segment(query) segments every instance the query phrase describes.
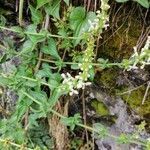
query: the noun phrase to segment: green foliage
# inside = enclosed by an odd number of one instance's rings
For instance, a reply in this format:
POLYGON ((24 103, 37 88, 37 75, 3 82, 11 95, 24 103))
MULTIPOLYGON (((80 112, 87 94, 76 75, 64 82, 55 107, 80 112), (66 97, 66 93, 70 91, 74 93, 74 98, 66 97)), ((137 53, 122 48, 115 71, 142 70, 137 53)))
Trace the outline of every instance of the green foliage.
POLYGON ((150 2, 147 0, 136 0, 137 2, 138 3, 144 7, 147 8, 149 8, 150 2))
POLYGON ((38 24, 41 23, 41 22, 43 18, 41 12, 33 7, 33 6, 30 5, 29 7, 32 15, 32 18, 31 18, 34 24, 38 24))
MULTIPOLYGON (((142 6, 148 9, 150 5, 150 4, 149 0, 134 0, 142 6)), ((115 0, 120 3, 121 3, 129 1, 130 0, 115 0)))
POLYGON ((26 36, 25 35, 24 32, 22 28, 18 26, 12 26, 11 28, 14 32, 18 33, 18 36, 22 38, 26 36))
POLYGON ((43 0, 45 1, 41 0, 37 0, 37 5, 36 9, 39 9, 40 8, 46 4, 50 2, 50 0, 43 0))
POLYGON ((58 60, 61 59, 57 51, 56 43, 54 39, 52 38, 48 38, 47 41, 47 47, 46 45, 42 46, 42 52, 46 54, 49 54, 54 58, 58 60))
POLYGON ((125 135, 127 134, 122 134, 118 137, 117 142, 121 144, 125 144, 130 143, 132 137, 130 136, 125 135))
POLYGON ((129 0, 115 0, 118 2, 122 2, 120 3, 124 2, 127 2, 129 0))
POLYGON ((57 19, 60 19, 60 15, 59 12, 60 8, 60 4, 61 0, 52 0, 51 2, 50 0, 50 4, 49 2, 45 7, 45 9, 46 13, 52 16, 57 19))
POLYGON ((146 150, 149 150, 150 148, 150 141, 147 141, 146 146, 146 150))
POLYGON ((108 136, 108 129, 103 125, 99 123, 96 123, 92 126, 94 126, 94 132, 95 130, 94 134, 98 137, 96 138, 103 138, 107 136, 108 136))
MULTIPOLYGON (((49 115, 54 114, 61 118, 63 124, 70 127, 71 130, 74 130, 76 126, 82 127, 88 129, 96 134, 98 138, 109 136, 112 137, 104 126, 98 123, 95 123, 93 128, 82 124, 82 117, 78 113, 71 117, 65 117, 61 114, 55 111, 55 106, 58 102, 60 97, 69 94, 79 94, 79 89, 83 89, 90 84, 87 80, 93 82, 95 74, 95 66, 99 67, 102 69, 109 68, 113 66, 118 66, 127 69, 135 63, 137 64, 145 62, 149 59, 148 54, 150 49, 146 49, 146 53, 143 58, 142 52, 139 62, 137 57, 133 57, 120 63, 110 63, 108 59, 101 58, 95 61, 98 63, 93 63, 95 53, 94 52, 95 45, 97 38, 102 32, 108 20, 107 10, 109 9, 108 0, 103 1, 100 12, 96 14, 93 12, 86 12, 85 7, 69 7, 69 0, 64 0, 63 5, 64 3, 67 10, 60 14, 62 0, 38 0, 29 5, 31 16, 31 22, 27 25, 22 27, 18 26, 12 26, 9 28, 5 27, 7 20, 4 16, 0 15, 0 30, 5 34, 6 30, 8 30, 12 36, 4 37, 0 43, 0 86, 5 89, 10 89, 18 96, 14 101, 15 106, 13 110, 8 110, 8 114, 0 115, 0 142, 2 144, 2 148, 0 143, 0 150, 6 146, 10 149, 48 149, 52 149, 53 145, 53 141, 49 134, 47 136, 48 130, 40 124, 42 120, 47 120, 49 115), (46 23, 52 24, 51 28, 46 27, 46 23), (50 21, 46 20, 48 15, 50 21), (71 68, 67 66, 71 64, 71 68), (65 74, 64 74, 65 71, 69 71, 65 74), (69 60, 66 62, 63 60, 69 60), (44 140, 45 146, 43 143, 44 140)), ((94 107, 98 106, 98 109, 106 115, 108 112, 96 103, 94 107)), ((127 140, 124 136, 120 136, 119 141, 127 142, 127 140)), ((141 5, 145 7, 148 4, 141 1, 141 5)), ((79 145, 77 141, 74 145, 79 145)))
MULTIPOLYGON (((74 32, 74 36, 79 38, 82 34, 88 31, 89 27, 90 26, 89 21, 93 22, 96 17, 95 13, 91 12, 87 12, 86 14, 85 8, 81 7, 75 7, 77 8, 73 8, 72 12, 71 12, 69 20, 70 22, 70 26, 71 28, 74 32)), ((74 44, 75 47, 80 41, 80 39, 76 39, 78 40, 74 40, 73 44, 74 44)))
POLYGON ((64 118, 61 119, 61 122, 65 125, 69 126, 71 130, 74 130, 75 126, 79 124, 81 122, 81 118, 80 114, 75 114, 74 117, 64 118))
POLYGON ((69 7, 69 0, 64 0, 64 1, 69 7))
POLYGON ((4 16, 2 15, 0 15, 0 26, 5 26, 6 22, 6 20, 4 16))

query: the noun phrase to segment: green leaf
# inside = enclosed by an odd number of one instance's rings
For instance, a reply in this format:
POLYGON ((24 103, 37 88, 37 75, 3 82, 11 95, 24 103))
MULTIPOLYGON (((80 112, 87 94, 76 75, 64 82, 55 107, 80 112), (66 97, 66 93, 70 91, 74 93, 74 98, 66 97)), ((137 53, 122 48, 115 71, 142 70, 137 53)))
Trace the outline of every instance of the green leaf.
POLYGON ((117 138, 117 142, 120 144, 125 144, 130 143, 131 139, 132 141, 132 136, 127 135, 123 133, 117 138))
POLYGON ((32 129, 34 127, 38 127, 39 125, 37 119, 42 118, 40 117, 44 117, 42 113, 40 112, 35 112, 37 113, 30 114, 29 117, 29 129, 32 129))
POLYGON ((115 0, 120 3, 127 2, 129 0, 115 0))
POLYGON ((19 103, 19 104, 17 108, 16 114, 18 121, 20 120, 28 109, 32 102, 31 100, 30 102, 30 100, 26 98, 27 99, 25 99, 19 103))
POLYGON ((6 22, 6 18, 4 16, 0 15, 0 26, 5 26, 6 22))
POLYGON ((34 24, 36 24, 36 25, 42 22, 43 18, 41 12, 33 7, 34 6, 30 5, 29 6, 31 13, 31 18, 34 24))
POLYGON ((30 33, 26 35, 29 37, 30 40, 34 43, 36 43, 37 40, 36 39, 37 39, 37 36, 35 36, 34 34, 37 34, 36 28, 37 29, 37 25, 34 24, 31 24, 31 25, 27 26, 26 31, 27 33, 30 33), (33 35, 32 35, 33 34, 33 35))
POLYGON ((42 104, 44 101, 47 101, 47 97, 45 93, 45 92, 40 91, 42 92, 36 91, 30 91, 30 94, 33 98, 34 96, 34 100, 35 99, 38 101, 40 101, 38 102, 42 104))
POLYGON ((148 0, 134 0, 136 1, 141 5, 146 8, 148 9, 150 4, 148 0))
POLYGON ((107 136, 108 136, 108 129, 103 125, 99 123, 94 123, 93 126, 95 130, 95 136, 96 134, 99 138, 103 138, 107 136))
POLYGON ((34 49, 34 45, 32 41, 28 40, 23 43, 23 44, 21 53, 25 53, 24 54, 29 52, 33 50, 34 49))
POLYGON ((79 113, 78 113, 73 116, 75 117, 67 117, 69 118, 65 117, 67 118, 62 118, 61 121, 63 124, 69 126, 71 130, 74 130, 75 126, 80 123, 81 123, 81 117, 79 113))
POLYGON ((54 90, 53 90, 52 94, 48 101, 49 105, 49 107, 52 107, 50 108, 54 107, 62 93, 57 89, 56 89, 54 90))
POLYGON ((45 10, 47 14, 48 12, 48 14, 53 16, 55 18, 60 19, 59 11, 60 9, 60 4, 61 0, 53 0, 53 1, 45 6, 45 10))
POLYGON ((11 29, 15 32, 21 37, 24 37, 24 32, 22 28, 18 26, 12 26, 11 29))
POLYGON ((0 86, 6 86, 12 84, 13 84, 14 81, 12 79, 8 78, 7 78, 0 76, 0 86))
POLYGON ((39 79, 46 77, 50 77, 52 74, 52 72, 50 68, 49 64, 45 63, 42 64, 42 69, 37 72, 36 77, 41 78, 39 79))
POLYGON ((69 21, 70 19, 70 25, 73 30, 75 30, 78 26, 79 23, 83 21, 82 20, 86 19, 85 18, 85 8, 81 7, 77 7, 73 9, 70 15, 69 21))
POLYGON ((49 82, 50 88, 53 92, 54 88, 57 88, 60 84, 60 82, 62 78, 59 73, 53 73, 55 74, 51 74, 49 77, 48 84, 49 82))
POLYGON ((92 81, 93 81, 95 76, 95 71, 93 66, 90 70, 89 68, 89 75, 90 75, 89 79, 92 81))
POLYGON ((27 35, 32 42, 33 44, 37 44, 39 42, 43 42, 46 38, 47 31, 43 30, 41 30, 38 34, 36 30, 37 30, 37 25, 33 24, 32 24, 28 26, 26 30, 27 35))
POLYGON ((57 51, 56 43, 54 39, 53 38, 49 38, 48 41, 48 46, 46 46, 46 45, 42 47, 42 52, 46 53, 44 54, 49 54, 55 58, 55 59, 60 60, 61 59, 57 51))
POLYGON ((59 83, 54 79, 49 79, 48 83, 50 86, 51 91, 52 90, 58 87, 59 85, 59 83))
MULTIPOLYGON (((71 28, 74 32, 74 35, 72 36, 76 37, 80 37, 83 33, 88 31, 88 30, 90 26, 89 21, 89 19, 92 23, 96 17, 95 13, 91 12, 86 13, 85 8, 81 7, 78 7, 74 8, 70 15, 69 21, 70 23, 71 28)), ((73 40, 73 43, 75 47, 80 41, 80 39, 76 39, 78 40, 73 40)))
POLYGON ((36 9, 38 9, 44 5, 50 2, 50 0, 37 0, 37 5, 36 9))
POLYGON ((78 64, 72 64, 71 67, 71 69, 76 70, 78 70, 80 68, 78 64))
POLYGON ((105 68, 109 68, 109 66, 110 68, 109 63, 107 58, 106 60, 102 58, 98 58, 97 62, 98 61, 100 65, 100 68, 105 69, 105 68))
POLYGON ((37 83, 33 81, 26 81, 24 84, 24 85, 32 88, 32 87, 36 87, 37 85, 37 83))
POLYGON ((67 5, 68 7, 69 5, 69 0, 64 0, 64 1, 67 5))

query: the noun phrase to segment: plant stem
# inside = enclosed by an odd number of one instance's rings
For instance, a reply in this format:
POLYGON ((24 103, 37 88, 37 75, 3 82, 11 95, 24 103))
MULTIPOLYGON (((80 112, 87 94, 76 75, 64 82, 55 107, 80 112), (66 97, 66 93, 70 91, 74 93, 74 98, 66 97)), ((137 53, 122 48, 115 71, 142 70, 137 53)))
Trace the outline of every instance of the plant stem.
MULTIPOLYGON (((55 61, 46 59, 39 59, 42 61, 52 63, 57 63, 59 61, 55 61)), ((81 63, 73 62, 61 62, 64 64, 69 65, 79 64, 81 63)), ((108 63, 109 66, 119 66, 123 63, 108 63)), ((101 66, 103 64, 97 63, 91 63, 92 66, 101 66)))
MULTIPOLYGON (((49 87, 51 87, 53 86, 43 81, 39 81, 36 79, 31 78, 24 76, 20 76, 21 78, 31 81, 36 82, 40 82, 40 83, 49 87)), ((53 87, 56 88, 58 87, 53 87)))
MULTIPOLYGON (((99 133, 99 131, 94 128, 91 127, 80 123, 77 123, 76 125, 89 130, 89 131, 99 133)), ((52 109, 50 109, 50 113, 51 112, 59 117, 63 119, 68 118, 66 117, 52 109)), ((146 146, 144 142, 135 140, 134 139, 129 142, 131 143, 138 144, 139 146, 139 144, 143 146, 146 146)), ((38 100, 35 99, 31 96, 25 92, 22 92, 23 94, 27 96, 27 97, 31 99, 35 102, 38 102, 39 104, 38 100)), ((118 138, 118 137, 108 133, 107 136, 117 140, 118 138)))
MULTIPOLYGON (((46 36, 49 37, 59 38, 68 39, 83 39, 83 37, 79 36, 81 37, 67 37, 53 34, 48 33, 46 36)), ((0 29, 1 29, 13 32, 18 33, 22 33, 19 31, 17 31, 13 29, 1 26, 0 25, 0 29)), ((39 33, 25 32, 24 33, 24 34, 29 35, 41 36, 45 36, 45 34, 39 33)))
POLYGON ((24 0, 20 0, 19 7, 19 25, 22 26, 23 25, 22 21, 23 15, 23 6, 24 0))
POLYGON ((6 144, 4 143, 9 144, 13 146, 20 148, 24 148, 28 150, 34 150, 30 148, 28 148, 23 146, 10 141, 6 139, 1 139, 0 137, 0 142, 6 144))

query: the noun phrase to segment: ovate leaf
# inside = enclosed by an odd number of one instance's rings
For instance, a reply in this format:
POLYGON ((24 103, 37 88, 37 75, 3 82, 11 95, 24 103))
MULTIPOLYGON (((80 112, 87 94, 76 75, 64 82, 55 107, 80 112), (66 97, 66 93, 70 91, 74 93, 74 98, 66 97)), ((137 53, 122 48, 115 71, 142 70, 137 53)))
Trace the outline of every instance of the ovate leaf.
POLYGON ((37 25, 33 24, 32 24, 28 26, 26 30, 26 33, 29 38, 32 42, 33 44, 37 44, 39 42, 43 42, 44 41, 46 37, 47 31, 43 30, 41 30, 38 34, 36 30, 37 30, 37 25))
POLYGON ((36 77, 40 78, 41 80, 41 78, 50 77, 52 73, 51 69, 50 68, 49 64, 45 63, 42 64, 42 69, 40 70, 36 73, 36 77))
POLYGON ((21 37, 24 37, 24 32, 22 28, 18 26, 12 26, 11 29, 15 32, 21 37))
POLYGON ((127 2, 129 0, 115 0, 120 3, 127 2))
POLYGON ((64 0, 64 1, 67 5, 68 7, 69 5, 69 0, 64 0))
POLYGON ((32 101, 24 96, 25 95, 20 94, 19 96, 19 100, 17 105, 16 112, 15 111, 14 116, 16 116, 18 121, 22 118, 25 113, 29 108, 32 103, 32 101))
POLYGON ((49 105, 50 108, 54 107, 62 93, 57 89, 56 89, 54 90, 53 90, 52 94, 48 101, 49 105))
POLYGON ((150 4, 150 2, 147 0, 136 0, 139 4, 148 9, 150 4))
POLYGON ((54 39, 53 38, 49 38, 48 41, 48 45, 43 47, 42 50, 44 53, 49 54, 55 58, 56 59, 60 59, 60 57, 57 51, 56 43, 54 39))
POLYGON ((99 123, 94 123, 93 126, 96 132, 95 133, 96 136, 100 138, 103 138, 107 136, 108 134, 108 129, 103 125, 99 123))
POLYGON ((51 1, 49 0, 37 0, 37 7, 36 8, 38 9, 47 3, 51 1))
POLYGON ((95 72, 94 68, 92 67, 93 68, 89 69, 89 74, 90 76, 89 78, 92 82, 94 80, 95 72))
POLYGON ((84 21, 85 17, 85 8, 81 7, 78 7, 74 8, 70 15, 69 21, 70 19, 70 25, 73 30, 75 30, 83 19, 84 21))
POLYGON ((71 67, 71 69, 76 70, 80 68, 78 64, 72 64, 71 67))
POLYGON ((69 118, 65 117, 67 118, 62 118, 61 121, 64 125, 69 126, 71 130, 74 130, 75 126, 79 124, 80 122, 81 124, 81 118, 80 114, 76 113, 78 114, 76 114, 72 117, 67 117, 69 118))
POLYGON ((22 52, 20 53, 25 53, 23 54, 30 52, 34 49, 34 45, 32 41, 28 40, 26 40, 23 45, 22 48, 22 52))
POLYGON ((31 18, 34 24, 36 24, 36 25, 42 22, 43 17, 40 11, 36 9, 32 6, 31 5, 29 6, 31 13, 31 18))
POLYGON ((53 1, 45 6, 45 10, 47 14, 48 12, 48 14, 53 16, 55 18, 60 19, 59 11, 60 9, 60 4, 61 0, 53 0, 53 1))
POLYGON ((55 74, 51 74, 49 77, 48 84, 49 82, 50 88, 52 91, 60 85, 60 82, 62 78, 59 73, 53 73, 55 74))
POLYGON ((0 76, 0 86, 6 86, 10 84, 13 84, 14 81, 12 79, 8 78, 7 78, 0 76))
MULTIPOLYGON (((69 21, 70 23, 71 28, 74 32, 74 37, 80 37, 83 33, 88 31, 88 30, 90 26, 89 21, 89 19, 92 23, 96 17, 95 13, 91 12, 86 13, 85 8, 81 7, 78 7, 74 8, 70 15, 69 21)), ((80 41, 80 39, 75 40, 73 42, 74 46, 76 46, 80 41)))
POLYGON ((6 22, 6 18, 4 16, 0 15, 0 26, 5 26, 6 22))

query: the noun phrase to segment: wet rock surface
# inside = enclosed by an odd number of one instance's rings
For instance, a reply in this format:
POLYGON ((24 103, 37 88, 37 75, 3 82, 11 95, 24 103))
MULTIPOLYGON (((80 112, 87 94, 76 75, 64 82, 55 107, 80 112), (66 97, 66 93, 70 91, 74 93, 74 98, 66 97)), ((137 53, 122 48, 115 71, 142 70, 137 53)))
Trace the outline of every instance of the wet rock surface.
MULTIPOLYGON (((98 100, 102 101, 107 107, 109 109, 110 115, 115 116, 116 116, 116 118, 115 123, 114 123, 111 125, 108 124, 103 122, 106 127, 107 125, 108 130, 111 135, 119 136, 121 134, 131 134, 136 133, 137 128, 136 126, 136 122, 142 119, 141 117, 131 110, 129 113, 128 106, 120 97, 111 97, 103 91, 101 89, 95 88, 92 87, 91 90, 92 96, 98 100)), ((143 147, 139 146, 141 145, 133 144, 118 144, 113 138, 109 137, 102 139, 97 139, 96 141, 96 145, 97 145, 99 150, 143 150, 143 147)), ((146 139, 150 136, 146 131, 143 131, 139 133, 139 137, 146 139)))

